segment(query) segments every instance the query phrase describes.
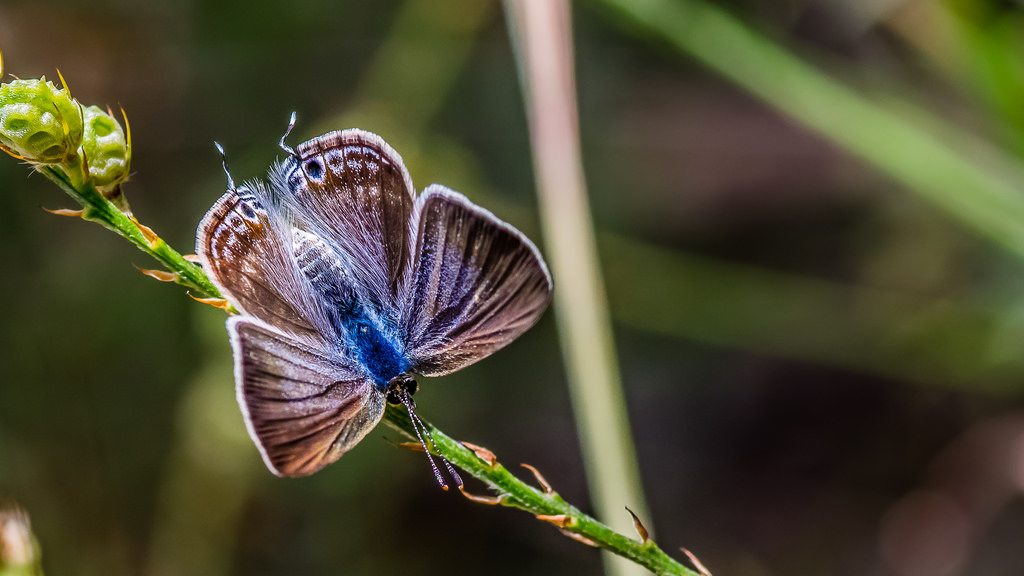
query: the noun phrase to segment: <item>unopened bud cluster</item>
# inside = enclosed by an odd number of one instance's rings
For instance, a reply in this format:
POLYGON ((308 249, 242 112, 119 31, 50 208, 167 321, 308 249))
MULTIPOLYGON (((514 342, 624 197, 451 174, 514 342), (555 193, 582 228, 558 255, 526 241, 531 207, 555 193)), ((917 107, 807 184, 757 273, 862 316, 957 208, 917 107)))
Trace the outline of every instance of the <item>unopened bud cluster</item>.
POLYGON ((44 77, 37 79, 16 80, 0 85, 0 148, 14 156, 36 165, 60 166, 73 180, 88 180, 106 195, 117 190, 119 184, 127 178, 130 160, 130 145, 121 124, 110 114, 96 106, 84 106, 77 101, 66 87, 59 89, 44 77))

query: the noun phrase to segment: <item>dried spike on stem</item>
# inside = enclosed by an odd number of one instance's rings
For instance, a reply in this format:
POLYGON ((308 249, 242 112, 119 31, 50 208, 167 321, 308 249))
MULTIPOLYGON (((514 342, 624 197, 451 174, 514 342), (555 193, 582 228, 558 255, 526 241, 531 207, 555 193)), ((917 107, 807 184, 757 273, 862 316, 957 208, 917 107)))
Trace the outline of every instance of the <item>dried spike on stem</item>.
POLYGON ((490 467, 495 467, 498 463, 496 456, 493 452, 486 448, 467 442, 459 442, 464 446, 474 452, 475 455, 482 460, 488 463, 490 467))
POLYGON ((554 491, 550 484, 539 471, 539 470, 530 464, 522 463, 519 465, 531 471, 544 493, 544 494, 549 495, 554 493, 554 491))
POLYGON ((562 534, 576 541, 595 547, 601 547, 597 542, 579 533, 572 531, 572 528, 576 527, 578 522, 574 517, 563 514, 558 515, 535 515, 537 519, 550 523, 556 526, 562 534))
POLYGON ((137 226, 149 245, 150 249, 154 249, 158 246, 161 239, 152 229, 142 224, 133 216, 129 216, 129 219, 137 226))
POLYGON ((574 532, 568 530, 563 528, 559 528, 559 531, 565 536, 582 543, 594 547, 600 547, 600 544, 593 540, 581 534, 574 532))
POLYGON ((57 209, 53 210, 44 207, 43 210, 51 214, 68 217, 72 217, 79 218, 83 217, 84 210, 80 209, 57 209))
POLYGON ((413 451, 420 452, 426 452, 424 446, 417 442, 394 442, 395 446, 413 451))
POLYGON ((570 515, 562 514, 556 515, 534 515, 539 520, 548 522, 560 528, 569 528, 573 527, 577 524, 577 520, 570 515))
POLYGON ((562 534, 576 541, 595 547, 601 547, 597 542, 583 535, 571 530, 578 524, 577 520, 571 516, 563 514, 558 515, 535 515, 537 519, 550 523, 556 526, 562 534))
POLYGON ((460 493, 466 498, 476 503, 491 505, 496 505, 503 504, 507 498, 506 495, 490 496, 482 496, 471 494, 465 490, 464 486, 459 486, 460 493))
POLYGON ((180 277, 179 273, 162 270, 149 269, 145 269, 135 266, 140 272, 147 276, 162 282, 176 282, 180 277))
POLYGON ((697 557, 687 549, 684 546, 679 549, 687 556, 690 561, 698 570, 702 576, 713 576, 711 572, 707 569, 697 557))
POLYGON ((641 521, 635 513, 630 509, 630 508, 624 507, 631 516, 636 530, 638 534, 641 538, 641 543, 646 543, 650 541, 649 533, 641 521))
POLYGON ((183 255, 183 259, 189 262, 194 263, 201 263, 201 261, 200 257, 196 254, 186 254, 188 255, 183 255))
POLYGON ((28 162, 27 158, 17 153, 10 148, 1 144, 0 145, 0 150, 15 158, 19 160, 28 162))
POLYGON ((190 294, 189 297, 198 302, 207 304, 230 313, 232 308, 228 300, 221 298, 198 298, 190 294))

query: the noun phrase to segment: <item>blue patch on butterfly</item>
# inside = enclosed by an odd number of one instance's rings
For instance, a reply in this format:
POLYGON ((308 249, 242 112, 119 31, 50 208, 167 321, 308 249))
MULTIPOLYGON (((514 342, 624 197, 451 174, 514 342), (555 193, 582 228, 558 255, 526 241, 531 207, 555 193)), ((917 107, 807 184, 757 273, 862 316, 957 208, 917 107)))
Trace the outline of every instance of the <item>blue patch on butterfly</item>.
POLYGON ((372 377, 377 388, 383 392, 395 378, 410 368, 410 363, 398 344, 397 329, 383 326, 368 314, 366 309, 358 303, 350 308, 339 310, 338 314, 331 316, 332 322, 342 335, 349 349, 354 351, 354 356, 372 377))

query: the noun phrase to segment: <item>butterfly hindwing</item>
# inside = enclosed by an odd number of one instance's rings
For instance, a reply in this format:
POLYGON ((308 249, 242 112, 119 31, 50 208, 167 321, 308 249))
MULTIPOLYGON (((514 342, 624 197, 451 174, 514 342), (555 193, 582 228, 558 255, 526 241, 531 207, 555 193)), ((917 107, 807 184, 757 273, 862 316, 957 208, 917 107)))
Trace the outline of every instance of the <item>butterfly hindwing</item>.
POLYGON ((522 233, 471 202, 464 196, 439 185, 431 185, 420 195, 417 206, 418 228, 410 281, 403 304, 403 330, 414 371, 427 376, 445 375, 480 360, 504 346, 535 324, 551 300, 552 281, 537 249, 522 233))
POLYGON ((236 392, 250 435, 255 441, 268 468, 278 476, 303 476, 311 474, 335 461, 362 439, 381 419, 385 405, 384 395, 368 380, 359 368, 349 363, 342 355, 304 345, 258 320, 237 316, 228 321, 235 362, 236 392))
POLYGON ((298 145, 294 155, 279 166, 274 175, 282 193, 280 202, 297 226, 322 238, 335 248, 348 264, 369 303, 379 310, 390 308, 392 312, 403 285, 412 245, 411 217, 414 205, 414 195, 411 180, 400 156, 377 135, 353 129, 330 133, 298 145))

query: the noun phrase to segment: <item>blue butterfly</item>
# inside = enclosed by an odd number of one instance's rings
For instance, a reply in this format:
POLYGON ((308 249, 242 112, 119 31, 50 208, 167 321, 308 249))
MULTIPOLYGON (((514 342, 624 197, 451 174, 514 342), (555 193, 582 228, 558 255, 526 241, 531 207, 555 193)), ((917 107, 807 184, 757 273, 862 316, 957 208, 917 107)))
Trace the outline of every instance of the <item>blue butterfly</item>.
MULTIPOLYGON (((212 281, 240 313, 226 321, 233 349, 237 398, 250 435, 271 472, 279 476, 305 476, 318 471, 350 450, 380 421, 388 402, 404 404, 416 422, 411 396, 418 389, 414 374, 431 377, 452 373, 492 354, 535 324, 551 300, 552 280, 538 249, 522 233, 456 192, 435 183, 417 195, 400 156, 377 135, 354 129, 328 133, 291 148, 281 138, 281 146, 290 156, 270 169, 269 184, 256 182, 236 187, 229 175, 228 190, 204 216, 197 233, 197 253, 212 281)), ((431 459, 438 481, 444 485, 431 459)))

